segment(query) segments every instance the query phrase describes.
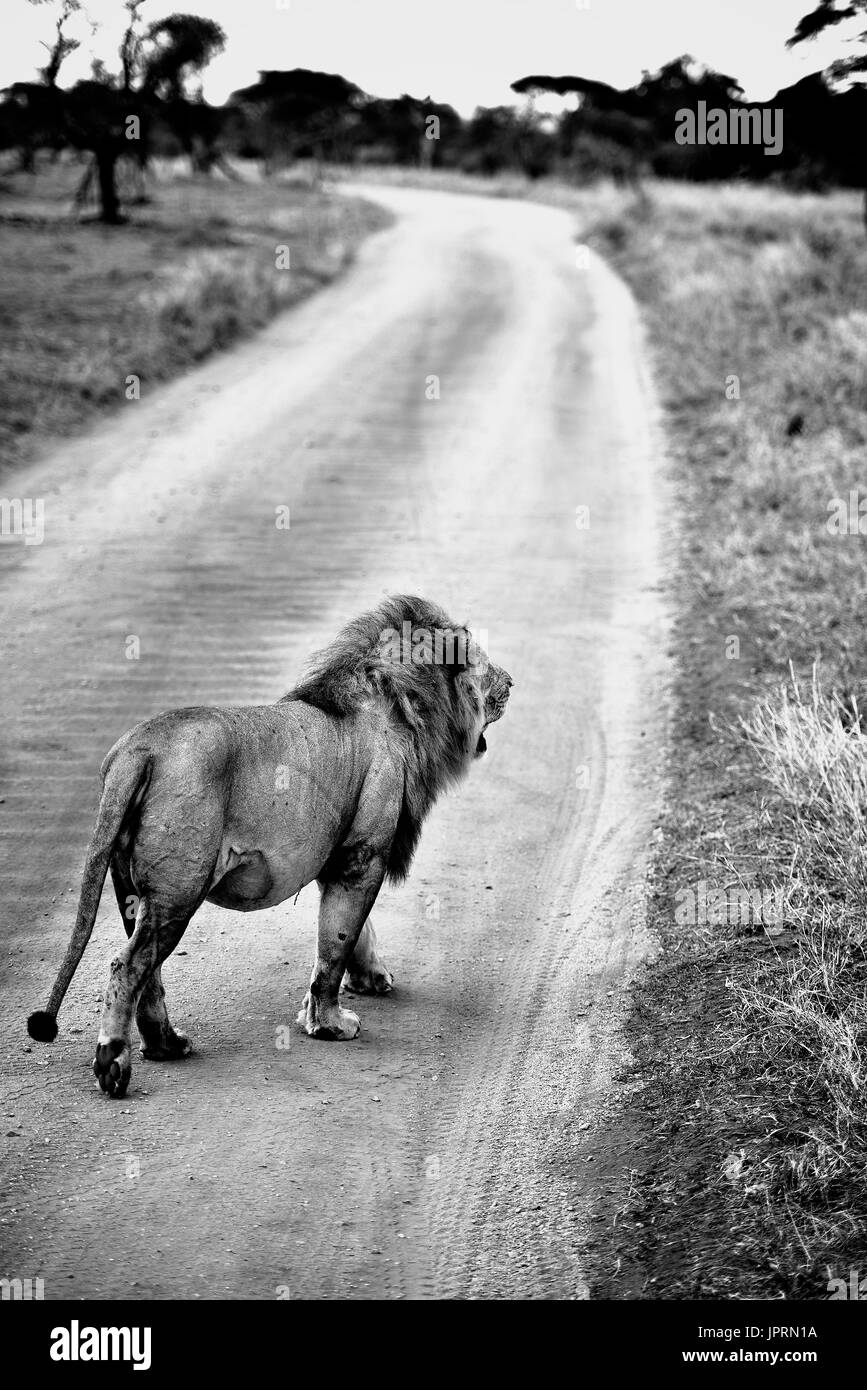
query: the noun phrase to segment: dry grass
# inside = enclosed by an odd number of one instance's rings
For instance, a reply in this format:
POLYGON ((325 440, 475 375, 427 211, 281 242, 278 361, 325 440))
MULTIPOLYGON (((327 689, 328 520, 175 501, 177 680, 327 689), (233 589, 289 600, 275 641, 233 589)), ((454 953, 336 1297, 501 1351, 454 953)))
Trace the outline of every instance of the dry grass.
POLYGON ((123 401, 127 375, 138 375, 142 391, 261 327, 280 309, 306 296, 341 270, 365 235, 388 220, 381 210, 359 200, 338 198, 307 186, 194 179, 165 174, 150 185, 151 203, 131 209, 132 221, 119 229, 79 222, 70 215, 72 193, 81 174, 80 165, 63 161, 33 176, 6 176, 0 204, 0 467, 23 461, 51 435, 64 435, 85 425, 97 411, 123 401), (276 269, 276 246, 290 247, 290 270, 276 269))
POLYGON ((814 671, 808 693, 803 695, 796 680, 758 703, 742 722, 743 731, 781 803, 791 813, 784 830, 800 889, 789 907, 790 924, 798 939, 798 951, 783 969, 760 970, 753 979, 734 986, 744 1012, 746 1049, 763 1055, 765 1066, 789 1092, 802 1093, 803 1106, 812 1119, 793 1144, 790 1138, 762 1157, 763 1180, 773 1191, 792 1187, 801 1199, 825 1202, 850 1182, 862 1185, 867 1175, 867 838, 867 739, 862 731, 856 702, 846 703, 824 692, 814 671))
POLYGON ((581 232, 621 269, 644 306, 668 419, 680 518, 674 568, 678 602, 673 772, 653 886, 652 919, 664 949, 636 998, 632 1030, 638 1088, 626 1115, 644 1159, 616 1235, 624 1276, 599 1275, 598 1292, 664 1297, 826 1297, 828 1279, 863 1265, 867 1218, 867 963, 864 956, 867 915, 867 745, 860 716, 867 694, 862 618, 867 580, 867 536, 835 533, 828 523, 834 501, 862 485, 867 429, 867 248, 855 195, 793 196, 771 188, 657 185, 641 196, 606 189, 598 214, 584 201, 581 232), (761 884, 782 893, 783 930, 727 922, 690 931, 675 920, 677 894, 701 881, 714 885, 761 884))

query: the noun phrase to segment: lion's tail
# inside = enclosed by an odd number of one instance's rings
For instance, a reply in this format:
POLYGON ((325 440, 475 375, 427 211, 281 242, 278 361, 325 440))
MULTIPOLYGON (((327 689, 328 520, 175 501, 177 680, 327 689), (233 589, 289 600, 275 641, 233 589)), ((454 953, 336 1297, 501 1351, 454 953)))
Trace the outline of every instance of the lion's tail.
POLYGON ((57 1036, 57 1014, 91 935, 114 844, 129 806, 140 791, 144 790, 150 775, 150 758, 143 750, 132 755, 121 755, 112 760, 110 754, 96 823, 84 866, 79 904, 74 930, 48 1001, 47 1009, 32 1012, 27 1021, 28 1034, 36 1041, 52 1042, 57 1036))

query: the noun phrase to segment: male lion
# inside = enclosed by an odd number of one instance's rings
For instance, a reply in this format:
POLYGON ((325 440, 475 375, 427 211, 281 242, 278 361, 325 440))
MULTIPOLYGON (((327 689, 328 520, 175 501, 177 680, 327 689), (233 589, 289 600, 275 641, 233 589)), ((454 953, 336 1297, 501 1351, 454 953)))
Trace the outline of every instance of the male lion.
POLYGON ((123 918, 129 941, 111 964, 93 1070, 104 1093, 122 1098, 131 1079, 130 1028, 134 1010, 144 1058, 169 1059, 187 1054, 191 1044, 168 1021, 160 966, 178 944, 193 914, 205 900, 244 912, 282 903, 315 878, 321 889, 316 960, 299 1019, 313 1038, 353 1039, 360 1019, 337 1001, 344 974, 355 992, 388 993, 393 979, 378 955, 369 913, 385 877, 400 882, 408 872, 424 818, 443 787, 460 777, 485 749, 484 729, 503 714, 512 678, 491 664, 468 632, 434 605, 417 597, 397 596, 352 622, 319 656, 305 679, 273 706, 175 709, 137 725, 116 743, 102 764, 103 794, 85 865, 76 925, 46 1009, 29 1015, 28 1032, 40 1042, 57 1036, 56 1015, 90 937, 108 866, 122 915, 132 899, 137 904, 134 925, 123 918))

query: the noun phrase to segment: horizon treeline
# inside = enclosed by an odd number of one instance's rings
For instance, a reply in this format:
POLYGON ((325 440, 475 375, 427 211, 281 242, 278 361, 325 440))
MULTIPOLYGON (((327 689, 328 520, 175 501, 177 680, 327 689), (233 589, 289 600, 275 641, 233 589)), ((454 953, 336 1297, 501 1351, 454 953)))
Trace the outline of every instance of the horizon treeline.
POLYGON ((478 109, 465 119, 451 106, 426 98, 372 96, 342 76, 303 69, 260 71, 257 82, 234 93, 218 107, 176 80, 152 78, 136 86, 102 70, 66 89, 50 73, 40 82, 17 82, 0 94, 0 150, 19 152, 19 168, 32 168, 37 150, 75 148, 91 152, 105 183, 115 160, 132 154, 142 166, 152 157, 188 156, 193 171, 208 172, 228 157, 260 160, 269 171, 306 159, 353 164, 377 163, 447 168, 484 176, 512 170, 533 179, 552 174, 578 182, 604 175, 629 181, 647 175, 696 180, 743 178, 778 180, 799 188, 819 189, 835 185, 863 186, 867 90, 860 86, 836 92, 818 71, 762 103, 746 102, 737 80, 681 55, 625 90, 576 76, 531 75, 516 79, 511 88, 524 102, 478 109), (676 138, 678 112, 702 104, 709 110, 766 110, 783 114, 780 152, 769 155, 761 143, 680 144, 676 138), (566 99, 560 115, 546 110, 552 96, 566 99))

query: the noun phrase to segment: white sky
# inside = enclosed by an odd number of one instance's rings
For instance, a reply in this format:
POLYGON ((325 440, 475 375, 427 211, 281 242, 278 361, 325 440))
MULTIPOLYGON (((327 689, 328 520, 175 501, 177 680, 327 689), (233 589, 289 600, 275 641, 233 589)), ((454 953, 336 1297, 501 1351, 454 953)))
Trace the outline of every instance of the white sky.
MULTIPOLYGON (((391 96, 405 92, 450 103, 467 115, 477 106, 515 101, 509 82, 529 73, 577 74, 624 87, 638 80, 644 67, 653 70, 683 52, 739 79, 748 99, 763 100, 839 55, 843 30, 789 51, 784 46, 801 15, 815 8, 815 0, 175 0, 147 0, 142 13, 150 21, 177 11, 207 15, 222 25, 228 37, 226 50, 205 73, 205 97, 219 104, 233 90, 256 80, 258 69, 303 67, 338 72, 374 95, 391 96)), ((0 86, 31 78, 45 57, 38 41, 52 37, 54 5, 50 0, 35 8, 24 0, 0 0, 0 86)), ((113 70, 124 17, 121 0, 86 0, 87 15, 100 26, 94 34, 82 19, 71 32, 83 39, 82 49, 63 67, 62 83, 88 74, 92 56, 102 57, 113 70)))

